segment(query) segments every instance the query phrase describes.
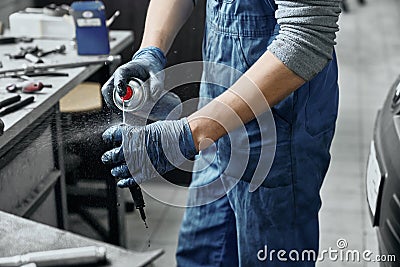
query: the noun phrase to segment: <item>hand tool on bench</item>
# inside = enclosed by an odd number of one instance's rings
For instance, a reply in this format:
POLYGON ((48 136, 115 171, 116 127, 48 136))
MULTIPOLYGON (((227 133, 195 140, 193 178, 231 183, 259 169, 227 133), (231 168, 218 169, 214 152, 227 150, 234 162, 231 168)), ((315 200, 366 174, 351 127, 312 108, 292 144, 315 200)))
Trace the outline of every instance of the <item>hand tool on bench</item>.
POLYGON ((21 90, 24 93, 34 93, 40 91, 44 88, 52 88, 52 85, 50 84, 43 84, 42 82, 38 81, 28 81, 30 80, 18 83, 15 83, 9 84, 6 86, 6 90, 13 93, 19 91, 17 90, 21 90))
POLYGON ((92 266, 97 263, 104 262, 106 261, 106 247, 89 246, 87 247, 71 248, 45 251, 33 252, 21 255, 16 255, 16 256, 0 258, 0 267, 6 266, 9 267, 16 267, 27 264, 32 263, 39 267, 44 266, 67 266, 88 265, 92 266))
POLYGON ((20 47, 20 51, 18 53, 14 54, 9 54, 11 53, 5 54, 5 55, 9 57, 11 59, 24 59, 27 54, 36 54, 40 49, 39 50, 38 46, 29 46, 27 47, 20 47))
POLYGON ((27 53, 24 58, 29 61, 35 64, 42 63, 44 63, 42 57, 44 57, 50 54, 57 53, 61 54, 65 54, 66 47, 64 46, 66 45, 63 45, 59 46, 54 49, 48 51, 44 51, 41 49, 37 49, 39 50, 33 53, 27 53))
POLYGON ((0 111, 0 116, 3 116, 21 109, 22 108, 34 102, 34 96, 31 96, 21 101, 15 102, 11 105, 4 109, 5 110, 0 111))
POLYGON ((15 95, 17 96, 13 96, 1 101, 0 102, 0 109, 4 107, 8 106, 17 102, 21 100, 21 96, 19 95, 15 95))
POLYGON ((0 45, 3 44, 15 44, 20 42, 29 43, 33 41, 33 38, 27 37, 0 37, 0 45))
POLYGON ((5 126, 4 121, 3 123, 2 119, 0 119, 0 136, 3 135, 5 126))
POLYGON ((25 74, 29 75, 30 73, 34 74, 35 72, 46 71, 50 69, 60 69, 67 68, 82 67, 91 65, 104 64, 108 65, 113 63, 117 64, 121 62, 121 55, 113 55, 115 56, 100 57, 92 58, 76 62, 59 63, 49 64, 44 64, 26 65, 19 68, 10 69, 6 69, 0 70, 0 78, 20 76, 25 74))
POLYGON ((66 46, 65 45, 62 45, 58 46, 54 49, 47 51, 40 51, 36 54, 38 57, 42 57, 46 56, 50 54, 56 53, 61 54, 65 54, 66 48, 66 46))

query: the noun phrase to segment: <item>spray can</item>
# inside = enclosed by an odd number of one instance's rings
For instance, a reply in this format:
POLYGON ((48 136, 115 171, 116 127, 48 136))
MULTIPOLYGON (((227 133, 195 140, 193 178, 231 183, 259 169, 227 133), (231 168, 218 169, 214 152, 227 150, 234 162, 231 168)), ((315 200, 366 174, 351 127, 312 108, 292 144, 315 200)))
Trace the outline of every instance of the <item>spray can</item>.
POLYGON ((143 81, 137 78, 132 78, 128 83, 125 96, 119 96, 118 92, 114 88, 113 98, 115 105, 124 112, 132 113, 141 117, 155 121, 160 120, 165 120, 168 116, 168 119, 178 119, 182 112, 182 107, 180 98, 175 93, 168 91, 162 92, 158 98, 159 99, 154 99, 151 95, 149 88, 143 81))

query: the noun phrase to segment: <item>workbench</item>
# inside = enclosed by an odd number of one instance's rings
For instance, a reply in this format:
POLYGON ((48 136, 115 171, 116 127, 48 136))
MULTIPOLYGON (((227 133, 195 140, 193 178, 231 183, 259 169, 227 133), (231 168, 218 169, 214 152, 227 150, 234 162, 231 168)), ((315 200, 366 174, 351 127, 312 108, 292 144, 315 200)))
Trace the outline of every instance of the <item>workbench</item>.
POLYGON ((102 246, 106 248, 108 264, 97 265, 95 266, 134 267, 145 266, 160 256, 163 252, 161 249, 140 253, 130 251, 108 244, 80 236, 61 230, 0 211, 0 257, 6 257, 33 252, 69 248, 89 246, 102 246))
MULTIPOLYGON (((53 88, 45 88, 41 91, 34 94, 21 94, 23 100, 32 95, 35 97, 35 102, 18 111, 1 117, 5 125, 5 132, 0 138, 0 210, 64 229, 68 229, 63 155, 60 131, 60 123, 59 100, 77 85, 81 83, 101 68, 102 64, 83 67, 57 70, 69 73, 69 77, 35 77, 34 80, 41 80, 46 84, 51 84, 53 88)), ((20 46, 33 46, 37 45, 45 50, 50 50, 62 44, 66 45, 66 55, 50 55, 44 58, 45 63, 59 63, 83 61, 98 56, 78 56, 76 50, 74 42, 67 40, 58 40, 36 39, 31 43, 20 43, 0 46, 0 59, 3 64, 3 69, 17 67, 29 63, 23 59, 17 60, 10 60, 4 54, 18 52, 20 46)), ((110 40, 111 54, 117 54, 132 44, 133 38, 131 31, 110 31, 110 40)), ((122 224, 114 227, 116 243, 123 245, 124 226, 123 219, 118 220, 117 216, 124 216, 124 205, 115 208, 114 213, 109 216, 122 224)), ((5 78, 0 78, 0 101, 16 94, 5 91, 5 86, 10 83, 15 83, 17 79, 5 78)))

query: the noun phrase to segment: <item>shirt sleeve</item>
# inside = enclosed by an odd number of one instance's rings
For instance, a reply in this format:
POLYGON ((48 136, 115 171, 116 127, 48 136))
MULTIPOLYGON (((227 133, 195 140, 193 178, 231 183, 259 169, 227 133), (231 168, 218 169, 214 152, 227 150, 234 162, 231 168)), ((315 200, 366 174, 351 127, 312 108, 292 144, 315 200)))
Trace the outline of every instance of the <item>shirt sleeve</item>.
POLYGON ((275 0, 278 8, 275 14, 280 30, 274 41, 270 45, 268 49, 290 69, 295 73, 307 81, 311 79, 321 71, 332 57, 333 49, 335 43, 336 33, 339 29, 337 22, 341 11, 340 4, 341 0, 296 0, 286 1, 275 0))

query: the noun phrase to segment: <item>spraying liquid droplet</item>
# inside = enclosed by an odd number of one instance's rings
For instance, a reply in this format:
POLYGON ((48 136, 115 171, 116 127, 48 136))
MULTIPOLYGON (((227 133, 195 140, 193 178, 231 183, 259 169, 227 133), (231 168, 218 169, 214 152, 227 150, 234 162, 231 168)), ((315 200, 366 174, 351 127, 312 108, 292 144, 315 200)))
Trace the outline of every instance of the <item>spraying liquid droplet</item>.
POLYGON ((125 108, 125 101, 122 101, 122 111, 123 121, 122 121, 125 126, 126 123, 125 108))
POLYGON ((148 238, 147 242, 147 246, 149 249, 151 245, 150 236, 151 238, 150 231, 150 230, 146 222, 144 222, 145 224, 147 235, 147 240, 148 238))
POLYGON ((150 246, 150 238, 151 236, 149 227, 147 223, 146 217, 144 213, 144 209, 142 208, 143 209, 139 209, 141 217, 144 223, 146 230, 147 234, 147 238, 148 240, 147 242, 149 248, 150 246))

